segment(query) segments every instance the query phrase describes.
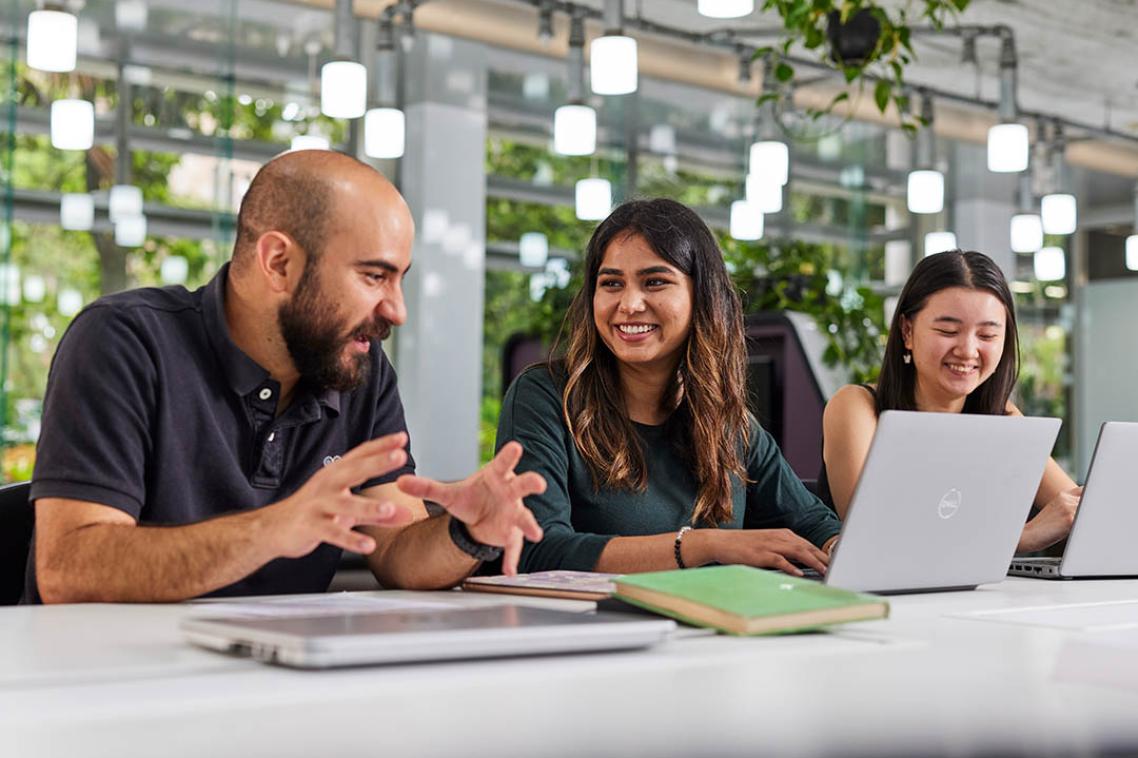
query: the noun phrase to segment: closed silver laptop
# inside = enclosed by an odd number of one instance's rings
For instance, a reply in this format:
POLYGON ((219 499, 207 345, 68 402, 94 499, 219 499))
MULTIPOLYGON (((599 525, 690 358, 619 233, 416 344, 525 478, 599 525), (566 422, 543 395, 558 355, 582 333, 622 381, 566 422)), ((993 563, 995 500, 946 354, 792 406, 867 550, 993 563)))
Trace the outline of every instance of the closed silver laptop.
POLYGON ((1134 539, 1138 523, 1138 423, 1108 422, 1101 426, 1078 510, 1062 558, 1017 558, 1011 562, 1010 575, 1052 579, 1064 579, 1084 577, 1138 576, 1138 552, 1135 548, 1134 539))
POLYGON ((512 605, 484 607, 372 612, 268 618, 246 617, 214 618, 189 618, 180 623, 184 636, 196 645, 269 663, 301 668, 322 668, 361 665, 614 650, 647 647, 666 640, 677 625, 667 620, 612 613, 590 614, 512 605))
POLYGON ((825 579, 827 584, 858 591, 895 592, 965 589, 1004 579, 1061 423, 1057 418, 888 411, 882 413, 825 579))

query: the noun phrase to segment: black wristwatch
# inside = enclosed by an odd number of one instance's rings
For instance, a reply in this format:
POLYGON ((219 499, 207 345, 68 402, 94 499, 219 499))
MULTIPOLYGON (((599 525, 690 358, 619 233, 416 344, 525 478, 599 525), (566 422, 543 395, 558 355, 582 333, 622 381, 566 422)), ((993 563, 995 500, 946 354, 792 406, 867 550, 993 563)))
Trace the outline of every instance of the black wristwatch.
POLYGON ((476 540, 471 536, 464 523, 451 515, 448 529, 450 537, 457 548, 466 554, 480 561, 493 561, 502 556, 502 548, 484 544, 476 540))

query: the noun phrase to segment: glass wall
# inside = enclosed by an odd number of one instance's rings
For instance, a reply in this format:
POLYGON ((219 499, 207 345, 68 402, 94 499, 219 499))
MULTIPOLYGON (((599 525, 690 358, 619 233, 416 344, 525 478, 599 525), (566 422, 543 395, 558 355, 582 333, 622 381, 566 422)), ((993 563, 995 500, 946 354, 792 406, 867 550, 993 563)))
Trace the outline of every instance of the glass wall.
POLYGON ((230 254, 236 208, 259 165, 285 149, 296 135, 318 135, 343 148, 350 134, 346 123, 321 116, 315 94, 319 63, 330 56, 332 14, 305 5, 233 0, 210 0, 192 7, 176 2, 91 0, 79 10, 78 63, 71 73, 49 73, 27 67, 25 60, 26 17, 38 6, 33 0, 12 0, 0 21, 6 44, 0 89, 3 93, 3 224, 0 228, 0 291, 3 323, 0 368, 0 421, 4 480, 27 478, 31 473, 43 393, 51 357, 70 320, 97 296, 136 286, 180 284, 193 289, 207 281, 230 254), (86 150, 55 149, 51 137, 52 105, 62 100, 84 100, 95 108, 94 144, 86 150), (144 226, 125 235, 109 217, 113 186, 130 185, 142 192, 144 226))
MULTIPOLYGON (((48 74, 24 65, 24 27, 35 0, 12 0, 0 16, 4 38, 2 100, 3 213, 0 234, 0 420, 5 480, 30 475, 45 380, 57 342, 76 312, 101 294, 139 285, 202 285, 229 256, 236 208, 256 169, 299 136, 322 137, 335 148, 357 153, 358 126, 319 114, 319 66, 332 55, 332 13, 308 4, 258 0, 212 0, 190 7, 172 0, 89 0, 79 12, 79 63, 74 73, 48 74), (56 150, 50 137, 51 104, 64 99, 84 99, 95 107, 95 143, 87 150, 56 150), (139 187, 146 224, 140 239, 118 238, 108 214, 112 186, 139 187), (61 224, 64 196, 90 197, 93 220, 61 224)), ((944 213, 915 219, 906 211, 905 186, 913 145, 900 131, 876 124, 784 114, 782 123, 791 146, 792 176, 782 212, 768 215, 763 240, 739 243, 728 235, 730 204, 742 195, 746 151, 754 136, 755 105, 747 98, 644 77, 636 95, 590 99, 598 113, 598 151, 591 157, 565 157, 551 151, 553 111, 568 97, 565 61, 486 46, 488 136, 484 157, 487 180, 487 260, 482 387, 483 455, 490 453, 503 385, 501 354, 508 337, 520 332, 551 338, 567 305, 575 267, 596 222, 576 218, 573 185, 585 177, 610 180, 615 201, 634 196, 668 196, 695 207, 715 230, 753 307, 790 307, 810 313, 829 340, 832 360, 847 378, 868 378, 876 363, 889 302, 923 248, 925 232, 953 228, 957 146, 940 139, 939 160, 949 192, 944 213), (536 264, 518 258, 524 234, 542 233, 547 257, 536 264)), ((1059 278, 1039 279, 1032 256, 1020 256, 1013 265, 1024 359, 1018 399, 1025 412, 1070 417, 1074 266, 1070 258, 1072 237, 1049 239, 1067 252, 1069 265, 1059 278)), ((1114 178, 1086 172, 1082 179, 1089 200, 1114 178)), ((1107 273, 1097 263, 1090 276, 1128 276, 1128 270, 1107 273)), ((367 24, 359 23, 355 36, 368 41, 367 24)), ((396 163, 382 166, 397 179, 396 163)))

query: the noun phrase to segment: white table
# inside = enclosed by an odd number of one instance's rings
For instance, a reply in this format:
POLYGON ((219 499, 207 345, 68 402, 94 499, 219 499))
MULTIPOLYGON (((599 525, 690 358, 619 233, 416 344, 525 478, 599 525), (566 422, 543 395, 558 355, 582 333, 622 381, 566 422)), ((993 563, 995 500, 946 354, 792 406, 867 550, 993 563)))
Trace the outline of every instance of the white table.
MULTIPOLYGON (((1062 754, 1138 747, 1138 580, 1051 582, 1013 579, 973 591, 893 597, 890 620, 844 626, 833 633, 767 638, 692 637, 642 652, 299 672, 216 655, 184 645, 176 628, 188 606, 70 606, 0 608, 0 755, 213 756, 452 755, 758 755, 1062 754), (965 615, 970 613, 1077 604, 1105 610, 1123 620, 1114 632, 1060 628, 965 615)), ((477 605, 522 599, 455 593, 390 593, 386 596, 477 605)), ((565 601, 538 602, 583 611, 592 605, 565 601)))

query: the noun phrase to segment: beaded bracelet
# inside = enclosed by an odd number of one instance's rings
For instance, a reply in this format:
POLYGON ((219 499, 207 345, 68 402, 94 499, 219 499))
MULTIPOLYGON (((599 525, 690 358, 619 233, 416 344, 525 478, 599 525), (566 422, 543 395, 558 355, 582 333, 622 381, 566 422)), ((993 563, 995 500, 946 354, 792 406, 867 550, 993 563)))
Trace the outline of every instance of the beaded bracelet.
POLYGON ((686 569, 687 567, 682 558, 681 546, 684 534, 692 529, 692 527, 685 525, 679 529, 676 535, 674 545, 674 554, 676 563, 679 569, 686 569))

